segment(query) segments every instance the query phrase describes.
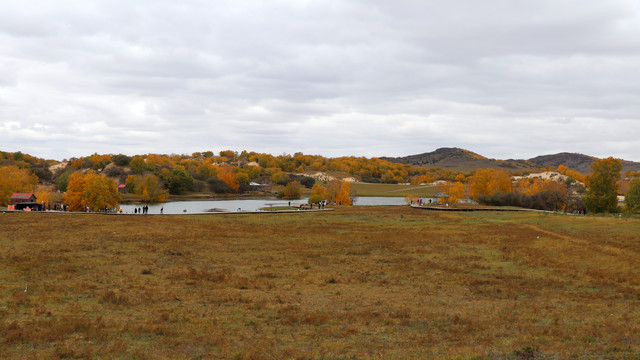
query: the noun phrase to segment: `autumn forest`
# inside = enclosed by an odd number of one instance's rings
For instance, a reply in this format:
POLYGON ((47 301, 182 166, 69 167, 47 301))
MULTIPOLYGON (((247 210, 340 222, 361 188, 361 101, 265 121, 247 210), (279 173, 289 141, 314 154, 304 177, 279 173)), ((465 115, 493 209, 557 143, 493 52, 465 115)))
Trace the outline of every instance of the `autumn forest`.
MULTIPOLYGON (((215 154, 211 151, 199 152, 188 155, 171 155, 153 154, 129 156, 120 154, 94 154, 90 156, 59 161, 42 159, 18 152, 0 152, 0 206, 9 204, 11 194, 17 192, 34 192, 38 200, 50 206, 66 205, 70 210, 83 210, 87 205, 94 209, 113 209, 122 201, 158 203, 174 197, 269 195, 292 199, 308 196, 310 202, 328 200, 341 205, 350 205, 350 182, 398 184, 436 184, 439 190, 449 195, 446 201, 454 204, 464 199, 472 199, 478 202, 493 205, 509 205, 541 209, 573 211, 584 206, 583 199, 592 175, 587 176, 564 165, 513 172, 502 169, 475 169, 467 172, 395 163, 377 158, 353 157, 330 158, 302 153, 274 155, 246 151, 238 152, 227 150, 215 154), (551 177, 536 177, 531 174, 551 172, 551 177)), ((621 176, 619 168, 615 182, 615 196, 626 194, 637 182, 637 172, 629 172, 621 176)))

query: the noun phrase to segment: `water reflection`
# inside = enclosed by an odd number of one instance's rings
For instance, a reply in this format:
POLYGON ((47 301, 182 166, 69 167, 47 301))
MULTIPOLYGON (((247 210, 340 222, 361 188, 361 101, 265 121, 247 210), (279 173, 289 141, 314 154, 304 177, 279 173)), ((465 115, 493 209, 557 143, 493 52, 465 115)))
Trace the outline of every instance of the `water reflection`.
MULTIPOLYGON (((181 201, 156 204, 122 204, 121 207, 124 213, 134 214, 134 209, 141 209, 146 205, 149 209, 148 214, 161 214, 161 208, 164 214, 185 214, 204 213, 214 211, 224 211, 228 212, 245 211, 257 211, 262 208, 286 206, 290 205, 296 207, 302 204, 307 204, 307 198, 293 201, 277 199, 245 199, 223 200, 191 201, 181 201)), ((354 199, 354 205, 359 206, 402 205, 405 205, 404 198, 390 197, 361 197, 354 199)))

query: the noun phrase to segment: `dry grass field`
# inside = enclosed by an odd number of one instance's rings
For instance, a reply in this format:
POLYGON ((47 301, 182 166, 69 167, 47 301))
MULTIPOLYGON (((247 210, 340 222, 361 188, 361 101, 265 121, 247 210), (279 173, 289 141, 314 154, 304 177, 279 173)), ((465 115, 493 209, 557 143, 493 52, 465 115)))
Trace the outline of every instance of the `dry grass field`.
POLYGON ((640 221, 636 219, 550 215, 534 213, 442 213, 399 207, 352 207, 324 213, 180 216, 0 213, 0 358, 197 359, 640 359, 640 221))

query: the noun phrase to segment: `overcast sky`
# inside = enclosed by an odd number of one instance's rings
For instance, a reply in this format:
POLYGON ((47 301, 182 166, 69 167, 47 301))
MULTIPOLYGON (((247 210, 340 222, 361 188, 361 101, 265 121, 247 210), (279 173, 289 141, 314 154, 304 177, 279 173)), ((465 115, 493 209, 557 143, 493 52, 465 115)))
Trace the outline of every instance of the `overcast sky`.
POLYGON ((329 156, 400 156, 429 152, 441 147, 461 147, 494 159, 524 158, 567 151, 640 161, 640 0, 341 0, 241 0, 31 1, 0 0, 0 151, 18 151, 57 160, 99 153, 128 154, 163 153, 190 154, 197 151, 245 150, 278 154, 299 152, 329 156))

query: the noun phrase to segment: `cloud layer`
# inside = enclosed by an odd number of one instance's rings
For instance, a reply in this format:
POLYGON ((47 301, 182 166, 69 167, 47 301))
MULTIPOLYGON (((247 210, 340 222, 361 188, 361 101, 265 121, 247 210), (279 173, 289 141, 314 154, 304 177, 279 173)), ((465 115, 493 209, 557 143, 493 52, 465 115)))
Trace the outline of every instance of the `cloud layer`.
POLYGON ((23 152, 58 159, 94 153, 186 153, 209 150, 250 150, 275 154, 298 152, 327 155, 399 156, 430 151, 443 146, 459 146, 494 158, 523 158, 564 151, 640 160, 640 3, 636 0, 615 0, 592 2, 566 0, 482 1, 315 1, 311 0, 251 1, 68 1, 6 2, 0 15, 0 129, 2 150, 23 152))

